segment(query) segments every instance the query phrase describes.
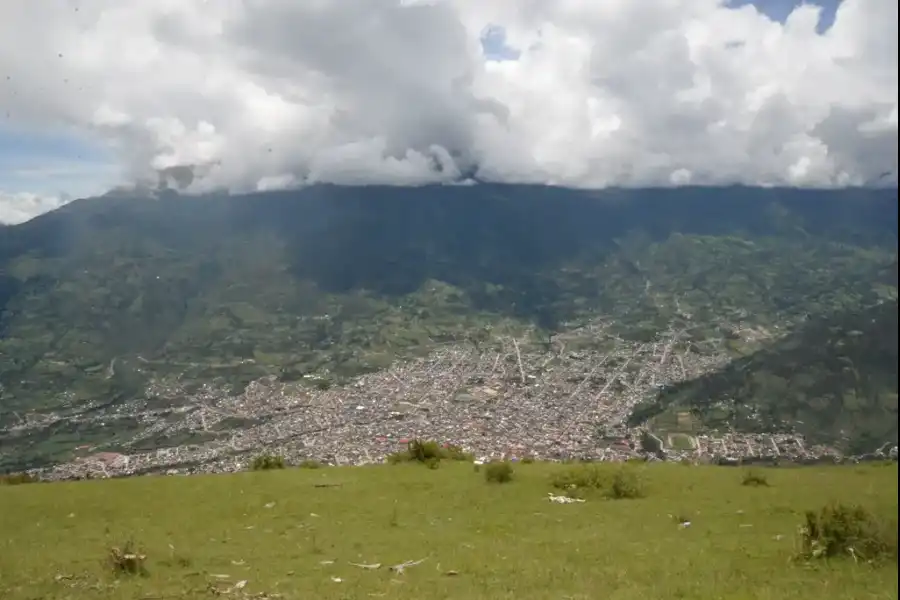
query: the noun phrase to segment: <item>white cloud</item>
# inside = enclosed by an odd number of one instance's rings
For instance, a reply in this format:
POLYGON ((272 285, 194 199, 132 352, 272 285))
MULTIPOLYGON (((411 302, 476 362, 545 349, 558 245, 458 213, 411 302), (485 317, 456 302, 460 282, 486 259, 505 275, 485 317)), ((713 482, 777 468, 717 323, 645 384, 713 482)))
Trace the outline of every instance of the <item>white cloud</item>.
POLYGON ((43 195, 25 192, 19 192, 13 193, 0 190, 0 224, 17 224, 29 220, 35 216, 55 209, 70 201, 71 197, 64 195, 43 195))
POLYGON ((190 189, 263 189, 314 181, 411 184, 450 180, 473 173, 484 179, 580 186, 729 183, 831 186, 871 182, 897 169, 898 6, 895 0, 844 0, 829 31, 817 35, 818 8, 802 5, 783 24, 769 20, 751 6, 730 9, 723 0, 364 0, 154 0, 46 0, 0 3, 0 102, 17 124, 73 126, 112 145, 131 176, 152 176, 154 170, 190 165, 196 166, 190 189), (483 54, 479 39, 498 24, 506 30, 505 45, 518 60, 493 60, 483 54))

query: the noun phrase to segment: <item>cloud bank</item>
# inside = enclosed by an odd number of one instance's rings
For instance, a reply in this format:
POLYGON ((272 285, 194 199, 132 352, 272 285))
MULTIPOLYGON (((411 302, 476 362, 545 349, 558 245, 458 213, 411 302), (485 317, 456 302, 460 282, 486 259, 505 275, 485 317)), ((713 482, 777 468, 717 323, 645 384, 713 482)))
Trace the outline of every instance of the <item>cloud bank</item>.
POLYGON ((63 195, 47 195, 25 192, 5 193, 0 191, 0 224, 17 224, 28 220, 38 215, 60 207, 73 198, 63 195))
POLYGON ((585 187, 741 183, 757 185, 843 186, 897 182, 898 62, 898 3, 894 0, 843 0, 829 30, 817 34, 819 8, 801 5, 782 23, 772 21, 751 6, 736 8, 722 0, 275 0, 46 0, 0 3, 0 114, 21 127, 72 129, 108 145, 130 179, 163 180, 188 191, 269 189, 314 182, 414 184, 477 179, 585 187))

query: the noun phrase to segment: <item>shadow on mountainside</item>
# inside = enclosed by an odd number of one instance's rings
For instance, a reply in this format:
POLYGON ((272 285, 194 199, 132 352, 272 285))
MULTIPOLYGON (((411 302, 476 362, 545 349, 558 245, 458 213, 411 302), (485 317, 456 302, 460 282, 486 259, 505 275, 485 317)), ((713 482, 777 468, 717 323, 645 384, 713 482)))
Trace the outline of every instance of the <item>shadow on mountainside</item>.
MULTIPOLYGON (((111 196, 81 200, 25 224, 0 230, 0 266, 25 254, 76 264, 78 256, 98 247, 111 254, 131 248, 140 255, 142 241, 171 255, 193 260, 202 255, 208 259, 204 271, 207 280, 229 266, 220 259, 223 245, 245 242, 247 256, 253 256, 252 240, 270 236, 276 239, 291 276, 314 283, 328 293, 365 290, 384 296, 400 296, 418 289, 428 280, 440 280, 470 292, 474 301, 488 302, 480 293, 486 283, 504 286, 506 293, 489 307, 493 310, 540 311, 562 293, 553 271, 572 262, 596 261, 616 246, 616 240, 638 230, 649 240, 661 240, 673 234, 824 236, 853 244, 896 243, 897 219, 896 191, 884 190, 815 191, 747 188, 686 188, 590 192, 532 186, 431 186, 418 188, 317 186, 305 190, 219 197, 190 198, 169 194, 157 200, 111 196)), ((23 291, 19 283, 0 269, 0 311, 11 298, 23 291)), ((51 284, 35 277, 27 286, 38 289, 51 284)))

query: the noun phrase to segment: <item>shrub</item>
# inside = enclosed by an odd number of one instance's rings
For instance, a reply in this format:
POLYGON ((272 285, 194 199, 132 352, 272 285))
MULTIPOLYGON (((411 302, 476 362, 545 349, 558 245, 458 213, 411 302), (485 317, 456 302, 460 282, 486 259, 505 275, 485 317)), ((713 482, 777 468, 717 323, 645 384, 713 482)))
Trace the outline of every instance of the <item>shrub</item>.
POLYGON ((742 481, 742 485, 746 486, 761 487, 768 487, 769 483, 767 477, 761 472, 753 470, 749 470, 744 473, 742 481))
POLYGON ((407 449, 410 456, 410 460, 424 463, 431 459, 435 459, 440 460, 444 454, 443 450, 438 442, 432 441, 424 441, 416 439, 409 442, 407 449))
POLYGON ((612 474, 595 465, 583 465, 555 473, 551 477, 551 485, 556 489, 563 491, 568 495, 574 497, 581 497, 597 493, 602 493, 607 497, 613 499, 626 499, 643 497, 645 492, 643 483, 635 469, 631 467, 624 466, 612 474))
POLYGON ((645 488, 643 482, 636 471, 626 468, 622 468, 616 472, 607 491, 607 497, 614 499, 633 499, 645 497, 645 488))
POLYGON ((535 462, 535 458, 531 455, 527 455, 521 458, 522 465, 523 464, 532 464, 535 462))
POLYGON ((146 564, 146 556, 138 551, 133 541, 129 540, 123 547, 110 547, 107 558, 107 564, 109 568, 116 575, 136 575, 147 576, 146 564))
POLYGON ((36 483, 40 481, 36 476, 24 472, 20 473, 9 473, 4 475, 0 475, 0 485, 18 485, 32 483, 36 483))
POLYGON ((485 479, 488 483, 507 483, 513 480, 514 470, 512 464, 507 461, 499 461, 497 462, 492 462, 485 465, 484 475, 485 479))
POLYGON ((392 453, 386 456, 386 460, 388 464, 394 465, 403 463, 410 462, 410 457, 407 451, 403 451, 392 453))
POLYGON ((863 507, 839 504, 830 504, 817 511, 807 511, 805 515, 805 523, 800 529, 801 546, 800 557, 807 559, 844 557, 848 556, 870 562, 889 558, 896 559, 898 546, 896 523, 890 523, 877 517, 863 507))
POLYGON ((441 458, 455 461, 466 462, 470 462, 474 460, 474 455, 466 452, 459 446, 447 444, 443 449, 443 454, 441 458))
POLYGON ((255 471, 268 470, 284 469, 286 465, 283 457, 279 455, 264 454, 256 457, 252 462, 251 469, 255 471))
POLYGON ((583 465, 566 469, 552 474, 551 477, 551 486, 570 495, 580 496, 603 489, 606 485, 607 478, 599 468, 595 466, 583 465))
POLYGON ((326 465, 318 461, 310 459, 307 459, 300 462, 298 466, 299 468, 310 469, 317 469, 322 468, 326 465))
POLYGON ((470 454, 463 451, 460 447, 452 445, 443 446, 434 441, 416 439, 409 442, 406 450, 387 455, 387 463, 392 464, 397 464, 409 462, 418 462, 429 466, 436 461, 444 460, 465 461, 472 461, 474 457, 470 454))

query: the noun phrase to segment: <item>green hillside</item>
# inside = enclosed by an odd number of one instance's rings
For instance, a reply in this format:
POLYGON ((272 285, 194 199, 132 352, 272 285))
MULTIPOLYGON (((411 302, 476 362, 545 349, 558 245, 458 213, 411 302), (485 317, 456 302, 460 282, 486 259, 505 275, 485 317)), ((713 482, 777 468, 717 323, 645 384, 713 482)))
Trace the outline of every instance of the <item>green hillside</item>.
MULTIPOLYGON (((871 307, 896 293, 896 283, 885 283, 885 273, 896 268, 897 196, 890 190, 801 191, 772 189, 718 188, 584 192, 541 187, 480 185, 472 187, 381 188, 312 188, 306 191, 189 199, 171 194, 148 200, 115 195, 79 201, 29 222, 0 230, 0 426, 18 424, 27 412, 99 410, 137 397, 151 408, 161 403, 147 386, 175 378, 192 390, 210 382, 237 390, 263 375, 327 386, 444 344, 512 331, 542 339, 596 317, 605 317, 625 340, 651 340, 661 330, 684 330, 684 339, 699 343, 745 325, 775 339, 806 318, 871 307)), ((735 340, 726 350, 737 358, 758 348, 735 340)))
POLYGON ((640 407, 631 417, 636 423, 661 414, 688 410, 706 427, 723 431, 766 432, 795 429, 814 442, 840 442, 849 452, 858 454, 872 452, 888 442, 897 443, 898 405, 898 307, 896 299, 865 309, 856 309, 805 322, 797 331, 746 357, 737 359, 720 371, 667 388, 655 399, 640 407))

